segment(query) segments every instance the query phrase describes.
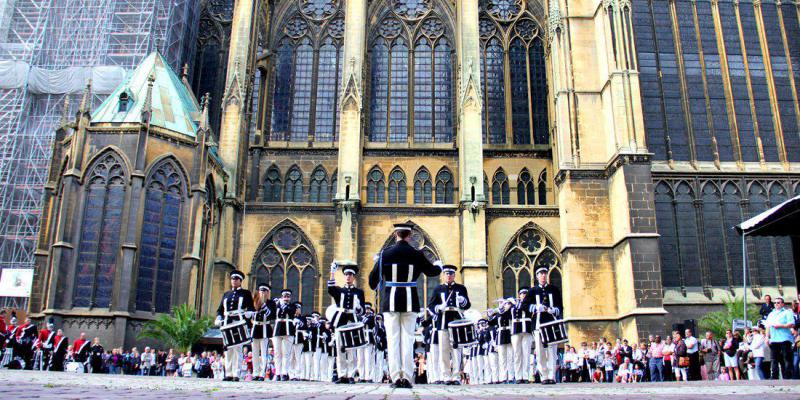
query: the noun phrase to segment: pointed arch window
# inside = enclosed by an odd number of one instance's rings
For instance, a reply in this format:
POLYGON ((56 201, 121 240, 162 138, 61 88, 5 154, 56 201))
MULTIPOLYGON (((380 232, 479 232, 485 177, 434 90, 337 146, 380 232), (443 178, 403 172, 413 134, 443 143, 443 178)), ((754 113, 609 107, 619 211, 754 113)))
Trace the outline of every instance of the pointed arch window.
POLYGON ((85 189, 83 211, 80 229, 80 237, 72 302, 72 307, 91 307, 106 308, 110 307, 118 253, 120 249, 120 235, 127 180, 128 176, 122 159, 115 153, 109 152, 96 160, 91 167, 84 184, 85 189))
POLYGON ((521 288, 531 286, 535 270, 543 267, 548 269, 548 273, 552 279, 553 272, 560 271, 561 265, 560 256, 557 251, 557 246, 546 236, 542 230, 532 224, 529 224, 516 234, 507 247, 502 261, 503 297, 515 297, 521 288))
POLYGON ((297 166, 293 166, 287 173, 284 194, 284 202, 303 202, 303 175, 301 170, 297 166))
POLYGON ((422 168, 415 174, 414 185, 414 204, 432 204, 432 183, 430 174, 426 168, 422 168))
POLYGON ((508 132, 513 144, 521 145, 534 144, 549 144, 549 137, 547 117, 547 85, 545 73, 544 50, 540 28, 521 2, 514 2, 507 0, 486 0, 479 21, 479 29, 481 40, 481 80, 485 106, 483 118, 484 130, 484 142, 491 144, 506 144, 508 132), (507 93, 504 88, 507 81, 511 90, 507 93))
POLYGON ((518 204, 523 205, 534 205, 536 200, 534 184, 533 184, 531 175, 527 168, 524 168, 520 173, 517 186, 517 190, 518 204))
MULTIPOLYGON (((538 199, 538 205, 547 205, 547 175, 546 171, 542 171, 539 177, 537 185, 538 199)), ((532 200, 529 200, 529 204, 532 204, 532 200)))
POLYGON ((330 142, 338 139, 338 96, 341 89, 343 53, 342 42, 344 31, 344 11, 339 1, 318 2, 306 2, 283 17, 285 21, 275 47, 270 133, 269 140, 284 141, 317 141, 330 142), (326 12, 322 13, 315 11, 326 6, 326 12))
POLYGON ((293 298, 302 301, 305 310, 318 310, 317 297, 318 275, 318 263, 310 241, 306 235, 294 224, 287 221, 272 229, 261 242, 254 258, 252 271, 257 271, 254 284, 258 282, 268 282, 275 292, 287 287, 293 291, 293 298))
POLYGON ((326 171, 321 165, 312 172, 311 181, 309 187, 309 202, 329 202, 330 200, 329 189, 326 171))
POLYGON ((436 180, 436 204, 452 204, 454 201, 454 189, 453 176, 449 169, 444 167, 437 173, 436 180))
POLYGON ((338 188, 338 170, 334 170, 332 174, 331 175, 331 182, 330 189, 329 193, 331 193, 331 198, 335 198, 337 194, 338 188))
POLYGON ((502 169, 498 169, 495 174, 493 178, 492 187, 492 204, 500 204, 505 205, 510 204, 510 192, 508 180, 506 175, 502 169))
POLYGON ((371 83, 369 140, 375 142, 401 142, 412 141, 416 143, 437 142, 451 142, 453 137, 452 82, 453 70, 451 39, 443 21, 430 9, 413 17, 395 7, 392 12, 375 25, 375 40, 370 44, 371 83))
POLYGON ((406 192, 407 194, 405 174, 401 168, 397 167, 390 173, 388 185, 388 202, 391 204, 406 204, 406 192))
POLYGON ((280 202, 282 191, 281 172, 277 166, 273 165, 268 170, 266 174, 263 193, 263 198, 265 202, 280 202))
POLYGON ((164 313, 170 312, 175 266, 178 261, 178 237, 186 190, 184 180, 180 171, 174 161, 169 160, 154 169, 147 181, 138 262, 136 292, 136 310, 164 313))
POLYGON ((384 174, 378 167, 374 167, 369 173, 367 187, 367 203, 385 203, 385 187, 384 174))

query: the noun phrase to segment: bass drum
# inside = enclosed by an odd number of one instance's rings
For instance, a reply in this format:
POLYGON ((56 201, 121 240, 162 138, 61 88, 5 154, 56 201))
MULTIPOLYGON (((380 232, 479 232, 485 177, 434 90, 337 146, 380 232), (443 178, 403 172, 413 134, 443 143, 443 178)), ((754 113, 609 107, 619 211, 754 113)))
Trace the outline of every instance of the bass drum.
POLYGON ((85 373, 84 366, 82 363, 78 362, 70 362, 66 364, 65 370, 66 372, 75 373, 85 373))

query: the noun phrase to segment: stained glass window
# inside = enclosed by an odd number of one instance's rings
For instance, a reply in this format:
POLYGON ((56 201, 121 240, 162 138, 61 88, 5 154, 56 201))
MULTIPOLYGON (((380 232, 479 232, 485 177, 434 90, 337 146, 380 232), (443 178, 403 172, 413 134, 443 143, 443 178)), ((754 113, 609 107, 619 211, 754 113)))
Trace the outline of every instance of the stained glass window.
POLYGON ((387 121, 389 86, 389 53, 388 48, 384 40, 379 37, 374 44, 371 50, 371 80, 372 84, 371 91, 371 111, 370 140, 378 142, 386 141, 387 137, 387 121))
POLYGON ((390 101, 389 142, 403 142, 407 141, 408 133, 407 129, 408 115, 408 48, 403 38, 398 38, 391 47, 391 66, 390 101))
MULTIPOLYGON (((547 175, 546 171, 542 171, 539 177, 537 186, 538 198, 538 205, 547 205, 547 175)), ((529 199, 529 203, 527 204, 532 204, 532 200, 529 199)))
POLYGON ((369 173, 367 179, 367 203, 385 203, 385 184, 383 172, 378 167, 374 167, 369 173))
POLYGON ((485 47, 482 65, 483 73, 483 78, 481 82, 484 88, 484 100, 485 108, 484 112, 485 130, 487 132, 488 142, 492 144, 500 144, 505 143, 506 137, 505 126, 505 78, 503 62, 504 54, 503 48, 498 38, 493 38, 488 41, 485 47))
POLYGON ((401 18, 391 17, 384 18, 376 27, 377 37, 371 45, 371 87, 369 140, 376 142, 389 142, 400 143, 408 141, 410 135, 413 142, 419 143, 452 141, 453 134, 452 111, 452 72, 451 49, 442 20, 434 16, 429 16, 418 22, 416 17, 422 17, 409 10, 416 8, 416 4, 405 4, 395 10, 401 18), (416 16, 412 18, 400 16, 401 9, 416 16), (413 47, 413 65, 409 63, 412 54, 408 47, 413 47), (410 82, 409 69, 413 70, 414 79, 410 82), (409 105, 411 96, 413 92, 413 110, 409 105), (408 34, 411 30, 417 33, 409 39, 408 34), (408 125, 409 118, 413 118, 413 127, 408 125), (415 7, 407 9, 406 5, 415 7))
POLYGON ((337 13, 340 7, 339 2, 334 0, 304 0, 299 11, 289 15, 282 31, 283 38, 279 42, 275 52, 270 140, 280 140, 303 141, 311 140, 328 142, 338 140, 338 99, 342 75, 342 39, 344 31, 344 19, 342 13, 337 13))
POLYGON ((288 221, 280 224, 271 230, 260 243, 253 260, 252 271, 259 271, 256 279, 269 282, 274 294, 284 288, 290 288, 293 292, 293 298, 302 301, 304 310, 318 310, 316 298, 316 288, 318 283, 317 262, 310 240, 296 225, 288 221))
POLYGON ((390 173, 388 185, 388 202, 391 204, 406 204, 406 192, 407 194, 405 175, 402 169, 397 167, 390 173))
POLYGON ((535 191, 534 186, 530 172, 526 169, 523 169, 520 173, 518 180, 517 191, 518 204, 523 205, 531 205, 535 204, 535 200, 536 198, 534 192, 535 191))
POLYGON ((436 204, 452 204, 454 201, 454 186, 452 173, 445 166, 437 173, 436 180, 436 204))
POLYGON ((312 172, 311 181, 309 187, 309 202, 330 202, 329 190, 326 171, 323 167, 319 166, 312 172))
POLYGON ((287 172, 284 193, 284 202, 303 202, 303 175, 301 170, 296 165, 287 172))
POLYGON ((88 307, 107 308, 111 306, 112 293, 116 264, 116 256, 119 251, 122 210, 124 205, 127 174, 121 158, 114 153, 109 152, 96 160, 90 169, 85 185, 86 190, 83 215, 80 227, 80 240, 73 295, 73 307, 88 307))
POLYGON ((264 184, 263 196, 264 202, 280 202, 282 192, 281 173, 277 166, 273 165, 267 171, 264 184))
POLYGON ((503 277, 503 297, 516 297, 519 289, 531 286, 535 270, 542 267, 547 268, 550 276, 560 271, 561 261, 555 244, 546 236, 542 230, 533 224, 528 224, 519 231, 508 244, 502 261, 503 277))
POLYGON ((429 41, 425 38, 421 38, 416 45, 414 55, 415 61, 414 117, 415 115, 414 138, 414 142, 429 142, 433 141, 433 106, 432 51, 429 41))
POLYGON ((483 120, 484 142, 491 144, 505 144, 507 127, 511 132, 513 145, 549 144, 549 131, 547 119, 547 85, 544 52, 540 29, 537 23, 530 17, 521 0, 486 0, 479 22, 479 31, 481 39, 481 59, 482 88, 484 100, 483 120), (510 92, 506 93, 506 83, 510 84, 510 92))
POLYGON ((414 204, 432 204, 432 183, 430 174, 426 168, 421 168, 416 174, 414 182, 414 204))
POLYGON ((510 191, 507 177, 503 170, 499 169, 495 174, 492 184, 492 204, 510 204, 510 191))
POLYGON ((137 274, 136 297, 136 310, 165 313, 170 311, 173 279, 177 255, 177 244, 181 218, 182 205, 185 194, 185 184, 178 167, 170 160, 157 167, 148 179, 146 190, 137 274))

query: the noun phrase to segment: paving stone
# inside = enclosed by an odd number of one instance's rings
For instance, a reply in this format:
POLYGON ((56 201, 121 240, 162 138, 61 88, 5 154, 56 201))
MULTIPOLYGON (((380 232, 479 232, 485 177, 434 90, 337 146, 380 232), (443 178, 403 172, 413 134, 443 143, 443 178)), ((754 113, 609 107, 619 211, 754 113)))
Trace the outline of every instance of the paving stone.
POLYGON ((174 400, 208 398, 222 399, 241 398, 303 400, 309 399, 320 400, 356 399, 377 400, 418 400, 439 399, 510 400, 534 398, 556 398, 560 400, 586 399, 593 400, 612 398, 617 399, 672 399, 695 398, 702 393, 703 400, 754 397, 761 399, 800 399, 800 386, 797 381, 757 381, 666 383, 616 384, 565 384, 550 386, 532 385, 494 385, 466 386, 416 385, 413 390, 391 388, 387 385, 370 384, 344 385, 316 382, 225 382, 207 379, 151 377, 93 374, 76 374, 49 372, 0 370, 0 399, 66 399, 97 400, 139 398, 174 400))

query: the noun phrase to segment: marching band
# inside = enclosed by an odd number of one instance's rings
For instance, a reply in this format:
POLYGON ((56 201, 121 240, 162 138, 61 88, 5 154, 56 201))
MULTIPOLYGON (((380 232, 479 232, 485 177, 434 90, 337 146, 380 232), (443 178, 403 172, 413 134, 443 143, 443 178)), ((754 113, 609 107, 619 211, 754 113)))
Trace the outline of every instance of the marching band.
MULTIPOLYGON (((215 322, 222 335, 225 354, 224 381, 239 381, 244 345, 251 349, 253 381, 262 381, 268 378, 277 381, 332 381, 339 384, 382 382, 388 377, 393 388, 411 388, 415 375, 415 353, 425 353, 427 383, 454 385, 462 384, 529 383, 536 371, 543 385, 555 383, 556 345, 567 341, 559 288, 547 282, 548 268, 535 270, 536 282, 532 288, 520 288, 516 298, 500 299, 498 307, 487 310, 485 317, 472 309, 467 287, 454 281, 458 267, 428 260, 425 255, 410 244, 412 225, 397 223, 394 227, 395 244, 378 253, 368 279, 369 285, 375 292, 380 313, 365 298, 365 291, 355 286, 360 267, 352 262, 332 263, 327 287, 332 303, 323 315, 317 312, 304 314, 302 302, 292 300, 292 290, 282 289, 279 297, 272 298, 272 289, 267 283, 258 283, 255 294, 243 288, 244 273, 237 270, 230 272, 231 289, 222 295, 215 322), (424 309, 416 282, 422 274, 431 277, 441 275, 442 283, 434 288, 424 309), (341 268, 345 284, 337 287, 334 275, 341 268), (271 347, 275 373, 267 375, 271 347)), ((64 371, 66 355, 71 354, 73 362, 68 367, 83 372, 88 371, 93 345, 83 334, 69 346, 69 340, 50 320, 40 332, 28 317, 21 326, 12 315, 10 327, 0 326, 0 343, 5 345, 0 367, 64 371)))

